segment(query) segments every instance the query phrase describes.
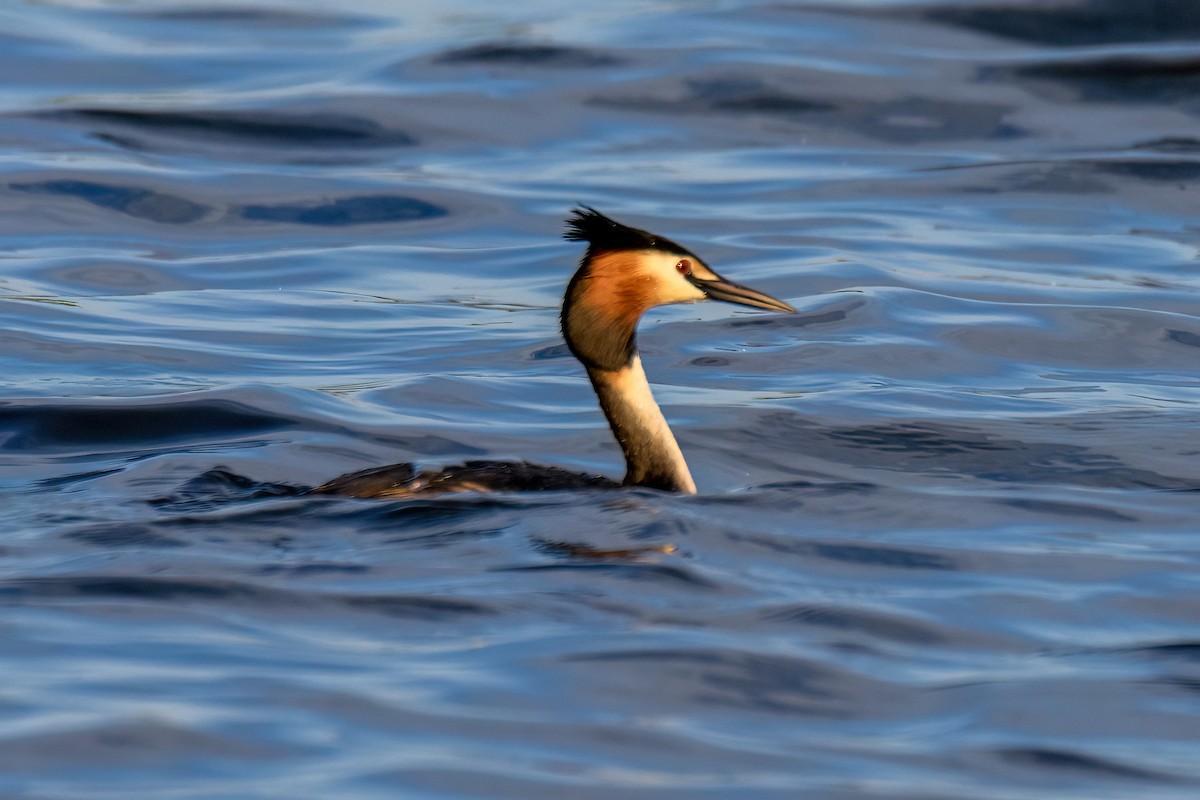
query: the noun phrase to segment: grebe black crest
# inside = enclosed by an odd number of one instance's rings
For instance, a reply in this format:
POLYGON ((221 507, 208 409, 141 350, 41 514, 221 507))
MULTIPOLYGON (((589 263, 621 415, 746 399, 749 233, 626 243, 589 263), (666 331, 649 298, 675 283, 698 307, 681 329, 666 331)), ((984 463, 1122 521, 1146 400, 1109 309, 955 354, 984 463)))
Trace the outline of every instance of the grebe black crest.
POLYGON ((795 312, 789 304, 721 277, 689 250, 664 237, 619 223, 588 207, 576 208, 566 222, 565 239, 586 242, 588 247, 567 287, 561 311, 562 334, 571 353, 584 365, 603 411, 626 459, 626 475, 620 483, 605 477, 523 462, 473 461, 439 470, 416 471, 410 463, 374 468, 344 475, 316 488, 312 492, 374 498, 389 498, 449 492, 590 489, 632 485, 693 494, 697 490, 677 443, 650 390, 636 346, 636 327, 645 311, 664 304, 717 300, 782 312, 795 312))

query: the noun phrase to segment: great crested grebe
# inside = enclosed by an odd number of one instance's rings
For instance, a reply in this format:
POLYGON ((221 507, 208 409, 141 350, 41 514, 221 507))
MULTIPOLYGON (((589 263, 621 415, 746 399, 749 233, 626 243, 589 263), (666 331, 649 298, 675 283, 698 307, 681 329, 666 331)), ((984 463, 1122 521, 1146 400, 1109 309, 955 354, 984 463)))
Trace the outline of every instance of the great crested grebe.
POLYGON ((795 312, 791 305, 721 277, 690 251, 668 239, 617 222, 589 207, 575 209, 566 223, 565 239, 587 242, 587 249, 566 290, 561 313, 561 329, 570 352, 585 366, 600 405, 625 456, 627 471, 621 484, 609 478, 524 462, 472 461, 443 469, 416 472, 411 464, 399 464, 346 474, 311 491, 367 498, 390 498, 446 492, 551 490, 637 486, 692 494, 697 490, 678 445, 650 390, 636 345, 636 326, 645 312, 656 306, 713 299, 781 312, 795 312))

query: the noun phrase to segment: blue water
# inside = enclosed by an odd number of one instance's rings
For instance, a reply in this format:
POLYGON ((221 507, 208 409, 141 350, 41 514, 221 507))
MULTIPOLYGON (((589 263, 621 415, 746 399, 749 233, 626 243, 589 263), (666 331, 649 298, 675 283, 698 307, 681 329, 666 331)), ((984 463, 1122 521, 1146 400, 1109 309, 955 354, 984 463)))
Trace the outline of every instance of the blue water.
POLYGON ((1200 790, 1200 182, 1200 12, 1194 2, 707 2, 357 3, 61 2, 0 8, 0 797, 20 798, 921 798, 1195 798, 1200 790), (306 497, 294 491, 359 468, 411 460, 428 467, 473 458, 521 458, 619 476, 622 463, 581 371, 557 334, 557 304, 581 248, 560 239, 563 216, 579 202, 686 244, 726 275, 794 303, 799 315, 771 315, 716 303, 654 310, 641 327, 642 358, 702 491, 694 498, 647 491, 448 497, 392 502, 306 497))

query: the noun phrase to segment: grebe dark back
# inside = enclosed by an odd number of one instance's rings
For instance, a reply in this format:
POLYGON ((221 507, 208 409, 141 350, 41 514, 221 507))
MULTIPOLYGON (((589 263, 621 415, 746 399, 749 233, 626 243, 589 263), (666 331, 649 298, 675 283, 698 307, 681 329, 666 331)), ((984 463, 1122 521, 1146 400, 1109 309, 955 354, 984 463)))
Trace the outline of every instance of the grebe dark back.
POLYGON ((567 222, 565 239, 586 242, 588 247, 566 290, 561 313, 562 332, 570 352, 584 365, 605 416, 626 458, 626 474, 622 483, 600 476, 522 462, 473 461, 439 470, 416 471, 410 463, 368 469, 341 476, 311 491, 370 498, 389 498, 447 492, 585 489, 639 486, 692 494, 697 490, 678 445, 651 392, 636 345, 636 326, 645 312, 656 306, 713 299, 781 312, 795 312, 791 305, 721 277, 690 251, 665 238, 617 222, 588 207, 575 209, 567 222))

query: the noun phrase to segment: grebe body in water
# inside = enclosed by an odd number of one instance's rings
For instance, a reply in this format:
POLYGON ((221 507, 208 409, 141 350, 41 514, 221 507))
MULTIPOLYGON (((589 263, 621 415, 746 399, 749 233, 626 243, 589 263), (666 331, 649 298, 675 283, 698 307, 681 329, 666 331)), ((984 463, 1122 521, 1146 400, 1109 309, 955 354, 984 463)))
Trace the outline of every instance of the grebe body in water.
POLYGON ((575 210, 567 222, 566 239, 587 242, 587 249, 566 290, 561 313, 562 332, 570 352, 584 365, 605 416, 626 459, 626 474, 621 484, 605 477, 523 462, 473 461, 439 470, 416 471, 410 463, 374 468, 344 475, 316 488, 312 492, 372 498, 389 498, 448 492, 559 490, 639 486, 692 494, 697 490, 679 447, 650 390, 636 345, 636 327, 645 311, 666 304, 717 300, 782 312, 795 312, 789 304, 721 277, 690 251, 653 233, 623 225, 588 207, 575 210))

